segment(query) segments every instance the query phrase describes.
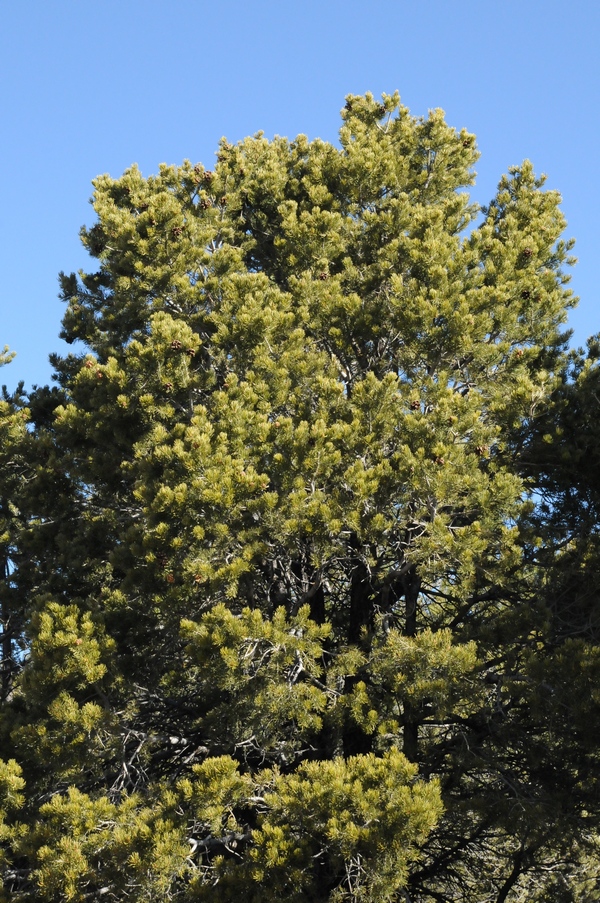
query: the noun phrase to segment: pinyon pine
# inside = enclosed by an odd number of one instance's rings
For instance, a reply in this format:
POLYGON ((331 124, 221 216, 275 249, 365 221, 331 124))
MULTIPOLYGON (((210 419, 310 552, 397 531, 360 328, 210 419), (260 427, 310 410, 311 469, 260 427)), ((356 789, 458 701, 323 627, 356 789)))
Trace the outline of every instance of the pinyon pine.
POLYGON ((95 222, 81 237, 95 263, 87 273, 60 275, 65 312, 62 334, 74 353, 53 359, 58 384, 1 402, 0 547, 4 560, 0 743, 0 865, 6 901, 200 901, 264 903, 598 901, 599 607, 593 577, 598 560, 597 353, 567 353, 564 320, 573 301, 564 268, 572 262, 558 193, 545 190, 529 162, 510 169, 485 209, 468 199, 478 155, 474 135, 448 127, 440 110, 415 119, 395 96, 348 96, 338 144, 256 135, 233 146, 222 140, 213 171, 186 161, 145 179, 135 165, 116 180, 105 174, 94 181, 95 222), (580 409, 580 430, 568 421, 580 409))

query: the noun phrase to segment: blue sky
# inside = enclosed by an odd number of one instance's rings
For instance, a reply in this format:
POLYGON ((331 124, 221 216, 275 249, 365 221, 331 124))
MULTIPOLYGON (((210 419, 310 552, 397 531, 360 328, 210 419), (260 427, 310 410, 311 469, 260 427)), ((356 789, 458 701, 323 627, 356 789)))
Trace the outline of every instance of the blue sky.
POLYGON ((117 176, 135 161, 147 176, 162 162, 180 163, 185 157, 211 166, 220 136, 235 141, 258 130, 292 137, 299 133, 335 141, 345 94, 399 90, 403 101, 417 116, 442 106, 450 124, 476 133, 481 154, 473 199, 488 202, 503 171, 527 157, 563 195, 563 206, 579 259, 571 285, 582 301, 570 319, 576 345, 600 329, 595 269, 600 245, 600 63, 600 4, 595 0, 577 0, 569 4, 552 0, 431 0, 425 3, 384 0, 314 0, 279 2, 272 0, 221 0, 220 4, 189 0, 25 0, 4 2, 0 14, 0 90, 3 139, 0 149, 0 343, 17 351, 17 358, 0 376, 11 388, 22 378, 27 386, 50 381, 49 352, 69 350, 58 338, 63 305, 57 298, 57 272, 86 268, 89 261, 79 243, 79 226, 93 222, 90 181, 102 171, 117 176))

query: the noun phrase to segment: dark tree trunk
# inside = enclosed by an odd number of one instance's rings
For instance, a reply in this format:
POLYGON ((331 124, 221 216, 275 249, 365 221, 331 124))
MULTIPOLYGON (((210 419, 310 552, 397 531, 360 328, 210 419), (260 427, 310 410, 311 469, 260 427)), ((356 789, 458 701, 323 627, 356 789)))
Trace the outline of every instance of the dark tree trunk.
POLYGON ((366 627, 372 627, 373 621, 373 607, 372 590, 369 577, 369 572, 363 559, 360 555, 361 545, 356 535, 352 534, 349 545, 351 550, 350 561, 351 573, 349 621, 347 634, 349 643, 358 643, 361 637, 362 629, 366 627))
MULTIPOLYGON (((405 605, 405 621, 404 634, 409 637, 415 637, 417 630, 417 606, 421 583, 415 568, 412 568, 403 576, 405 605)), ((413 705, 409 701, 405 701, 404 708, 403 751, 405 756, 412 762, 416 762, 418 758, 418 717, 413 705)))
POLYGON ((310 615, 312 620, 321 625, 325 623, 326 619, 325 608, 325 596, 323 586, 320 584, 315 590, 309 601, 310 609, 310 615))

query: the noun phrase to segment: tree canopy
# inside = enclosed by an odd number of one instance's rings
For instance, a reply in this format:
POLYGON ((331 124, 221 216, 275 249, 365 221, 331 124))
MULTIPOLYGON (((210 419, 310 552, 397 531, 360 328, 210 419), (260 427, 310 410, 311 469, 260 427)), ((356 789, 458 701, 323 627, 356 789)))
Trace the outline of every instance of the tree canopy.
POLYGON ((312 903, 600 901, 598 858, 600 669, 598 422, 598 342, 590 339, 588 353, 567 351, 570 253, 558 192, 546 190, 528 161, 507 171, 485 209, 468 198, 478 154, 474 136, 448 126, 440 109, 414 118, 395 95, 347 97, 338 146, 304 137, 221 142, 213 171, 186 161, 145 179, 137 168, 94 180, 95 223, 80 234, 95 263, 88 273, 60 274, 64 337, 74 353, 53 359, 57 386, 6 395, 1 405, 0 535, 5 577, 1 588, 0 861, 5 901, 292 901, 312 903))

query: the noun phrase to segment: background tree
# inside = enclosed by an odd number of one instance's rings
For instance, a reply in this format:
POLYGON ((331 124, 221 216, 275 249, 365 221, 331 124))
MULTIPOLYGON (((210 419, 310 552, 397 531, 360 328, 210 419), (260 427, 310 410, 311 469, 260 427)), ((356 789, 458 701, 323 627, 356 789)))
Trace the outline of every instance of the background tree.
MULTIPOLYGON (((1 699, 5 701, 10 692, 15 665, 16 648, 23 626, 18 609, 13 603, 12 575, 17 554, 16 536, 19 526, 19 512, 15 504, 19 482, 24 473, 24 460, 17 451, 26 430, 27 411, 20 410, 21 386, 12 399, 4 388, 3 397, 0 403, 0 453, 2 457, 0 464, 0 558, 2 570, 2 580, 0 587, 1 660, 0 665, 1 699)), ((10 362, 14 355, 6 348, 0 354, 0 366, 10 362)))
POLYGON ((3 717, 3 754, 26 789, 13 820, 4 884, 14 900, 112 899, 386 901, 546 899, 551 887, 576 887, 565 863, 593 844, 597 762, 586 728, 597 721, 597 637, 558 635, 548 588, 548 569, 563 570, 553 519, 560 492, 546 513, 539 503, 549 478, 538 430, 545 417, 555 427, 566 383, 563 324, 572 301, 561 266, 569 262, 557 192, 544 191, 529 162, 510 170, 483 212, 461 190, 473 183, 474 136, 447 126, 439 110, 417 120, 392 96, 347 98, 338 148, 318 140, 253 137, 235 146, 222 142, 214 172, 186 162, 145 180, 136 168, 95 181, 96 224, 81 233, 98 271, 60 277, 66 310, 62 334, 78 353, 54 361, 60 389, 35 391, 29 400, 37 468, 27 492, 26 567, 14 577, 26 615, 28 654, 3 717), (575 745, 560 713, 567 706, 579 728, 575 745))

